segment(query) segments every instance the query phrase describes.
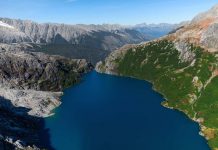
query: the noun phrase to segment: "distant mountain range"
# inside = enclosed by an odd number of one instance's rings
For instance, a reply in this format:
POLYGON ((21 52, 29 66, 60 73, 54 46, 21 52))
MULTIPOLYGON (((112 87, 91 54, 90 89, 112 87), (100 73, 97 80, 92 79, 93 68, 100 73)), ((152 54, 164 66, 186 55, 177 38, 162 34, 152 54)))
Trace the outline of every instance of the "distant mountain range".
POLYGON ((135 44, 153 39, 167 34, 178 27, 178 24, 150 24, 152 25, 143 24, 132 26, 111 25, 107 24, 99 25, 70 25, 62 24, 48 23, 40 24, 32 21, 26 20, 13 19, 5 18, 0 18, 0 42, 5 43, 21 43, 25 42, 34 44, 36 51, 44 52, 50 54, 55 54, 64 56, 72 58, 84 58, 90 61, 94 64, 99 61, 104 59, 110 52, 117 49, 122 46, 126 44, 135 44))
POLYGON ((154 24, 147 24, 145 23, 136 25, 132 27, 134 29, 138 31, 143 34, 148 36, 150 40, 158 38, 166 35, 178 28, 188 23, 189 23, 189 21, 185 21, 183 22, 182 22, 178 24, 170 24, 166 23, 154 24))

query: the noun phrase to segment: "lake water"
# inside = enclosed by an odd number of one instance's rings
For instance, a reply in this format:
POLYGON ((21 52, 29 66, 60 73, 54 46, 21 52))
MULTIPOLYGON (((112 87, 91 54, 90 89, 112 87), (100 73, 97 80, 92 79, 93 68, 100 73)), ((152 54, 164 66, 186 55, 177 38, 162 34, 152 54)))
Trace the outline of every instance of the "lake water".
POLYGON ((55 110, 56 115, 46 119, 46 126, 50 132, 50 141, 55 150, 161 150, 209 150, 205 140, 198 134, 199 130, 199 126, 187 118, 183 113, 162 107, 160 103, 163 101, 163 97, 152 89, 151 84, 147 82, 129 78, 111 76, 99 74, 94 71, 85 76, 81 83, 64 91, 63 102, 61 106, 55 110))

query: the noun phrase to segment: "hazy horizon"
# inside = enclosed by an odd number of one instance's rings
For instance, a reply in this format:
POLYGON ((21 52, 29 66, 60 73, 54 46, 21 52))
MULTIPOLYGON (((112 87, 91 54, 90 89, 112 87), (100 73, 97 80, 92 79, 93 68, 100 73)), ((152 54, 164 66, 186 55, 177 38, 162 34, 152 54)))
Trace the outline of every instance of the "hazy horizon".
POLYGON ((158 0, 134 0, 136 1, 128 0, 94 0, 90 2, 87 0, 8 0, 4 1, 0 1, 0 5, 5 7, 0 8, 1 17, 8 18, 27 20, 31 20, 40 23, 79 24, 93 24, 97 25, 106 24, 133 25, 144 23, 151 24, 167 23, 172 24, 179 23, 183 21, 187 21, 192 19, 196 15, 209 9, 214 5, 218 3, 218 0, 212 0, 208 2, 207 0, 164 0, 166 1, 158 0))

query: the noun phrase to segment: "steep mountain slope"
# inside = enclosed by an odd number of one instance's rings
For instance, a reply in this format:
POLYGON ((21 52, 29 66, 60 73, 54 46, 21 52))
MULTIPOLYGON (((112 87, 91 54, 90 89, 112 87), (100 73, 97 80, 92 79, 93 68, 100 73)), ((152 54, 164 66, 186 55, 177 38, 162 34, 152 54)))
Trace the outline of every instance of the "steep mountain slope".
POLYGON ((104 59, 111 51, 121 47, 126 44, 135 44, 150 40, 154 38, 162 36, 167 34, 179 25, 162 24, 154 25, 137 25, 133 27, 128 26, 114 25, 110 25, 106 24, 102 25, 74 25, 58 24, 50 23, 40 24, 32 21, 24 20, 20 20, 5 18, 0 18, 0 42, 7 43, 17 43, 26 42, 36 44, 36 51, 43 52, 50 54, 55 54, 76 59, 86 59, 94 64, 99 61, 104 59))
POLYGON ((169 39, 177 41, 183 41, 191 43, 203 47, 207 50, 211 52, 215 52, 218 51, 218 43, 217 45, 218 37, 218 27, 217 29, 218 23, 218 6, 214 6, 214 7, 209 10, 209 11, 202 13, 198 15, 187 25, 170 36, 169 39))
POLYGON ((91 67, 89 63, 85 60, 77 60, 69 59, 59 56, 51 56, 41 53, 29 52, 32 47, 26 44, 15 44, 11 45, 5 44, 0 44, 0 96, 5 98, 11 100, 14 105, 17 106, 21 105, 31 109, 30 114, 41 117, 50 115, 50 111, 56 106, 60 104, 59 99, 62 90, 78 82, 82 73, 89 71, 91 67), (44 105, 42 104, 47 103, 44 105))
MULTIPOLYGON (((143 37, 140 33, 136 32, 134 33, 124 27, 117 25, 106 25, 108 24, 102 25, 75 25, 57 24, 47 23, 43 24, 39 24, 35 22, 26 20, 19 20, 4 18, 0 18, 1 21, 8 24, 13 27, 24 33, 31 38, 32 42, 36 43, 57 44, 79 44, 84 42, 86 36, 92 36, 93 33, 98 32, 103 32, 102 35, 105 38, 99 37, 99 39, 103 39, 106 40, 107 37, 113 36, 117 41, 121 40, 128 40, 133 43, 139 41, 143 40, 145 37, 143 37), (117 37, 114 36, 116 35, 117 37)), ((115 47, 105 47, 105 50, 109 50, 115 47)), ((105 41, 104 41, 106 43, 111 41, 105 41)))
POLYGON ((158 91, 163 94, 166 100, 163 104, 164 106, 182 111, 192 119, 200 124, 201 133, 208 141, 209 146, 214 150, 218 150, 218 94, 218 62, 217 31, 218 31, 216 27, 218 22, 218 6, 215 6, 210 10, 194 18, 190 23, 175 31, 171 34, 162 38, 142 44, 136 45, 128 45, 116 51, 111 53, 109 57, 104 61, 97 64, 96 69, 100 72, 117 75, 134 77, 140 79, 147 80, 153 83, 154 88, 158 91))
POLYGON ((0 39, 5 39, 1 41, 8 43, 21 42, 31 42, 40 45, 38 51, 44 51, 50 54, 57 54, 73 58, 82 58, 86 59, 90 61, 94 64, 98 61, 103 59, 108 55, 110 51, 118 48, 128 43, 131 44, 149 40, 149 38, 137 31, 133 29, 129 29, 125 27, 117 25, 77 25, 55 24, 49 23, 43 24, 39 24, 31 21, 10 19, 6 18, 0 18, 1 22, 11 27, 10 30, 4 30, 4 32, 0 32, 0 39), (14 31, 15 29, 14 33, 16 36, 12 35, 12 27, 14 31), (20 38, 24 36, 28 38, 20 38))
POLYGON ((1 21, 0 22, 0 42, 3 43, 13 42, 13 43, 26 41, 27 42, 31 42, 31 39, 22 32, 18 30, 12 26, 9 25, 1 21))
POLYGON ((46 117, 52 115, 52 110, 61 104, 60 98, 62 95, 62 90, 80 81, 81 75, 92 69, 92 66, 85 60, 79 60, 69 59, 59 56, 52 56, 36 52, 30 52, 35 48, 28 44, 0 44, 0 116, 0 150, 2 145, 6 145, 5 148, 10 150, 18 148, 23 149, 24 147, 36 145, 36 146, 40 146, 39 131, 43 129, 43 121, 42 117, 46 117))

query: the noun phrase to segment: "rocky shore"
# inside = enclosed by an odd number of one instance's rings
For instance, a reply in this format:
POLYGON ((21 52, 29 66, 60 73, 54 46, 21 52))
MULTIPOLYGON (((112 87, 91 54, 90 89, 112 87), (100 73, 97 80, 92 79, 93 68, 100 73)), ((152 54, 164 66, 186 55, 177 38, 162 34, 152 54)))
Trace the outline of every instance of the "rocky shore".
POLYGON ((52 110, 61 104, 60 98, 64 89, 80 81, 82 75, 92 69, 92 66, 85 60, 68 59, 60 56, 53 56, 35 52, 30 52, 34 48, 30 45, 26 44, 0 44, 0 111, 3 113, 0 113, 0 144, 5 150, 10 149, 37 149, 37 147, 41 147, 40 143, 39 130, 43 129, 43 118, 52 115, 52 110))

